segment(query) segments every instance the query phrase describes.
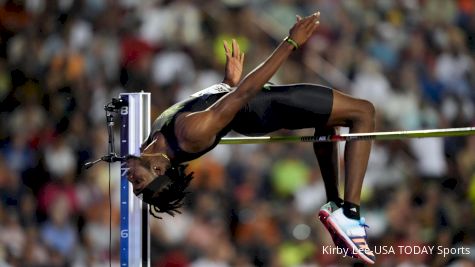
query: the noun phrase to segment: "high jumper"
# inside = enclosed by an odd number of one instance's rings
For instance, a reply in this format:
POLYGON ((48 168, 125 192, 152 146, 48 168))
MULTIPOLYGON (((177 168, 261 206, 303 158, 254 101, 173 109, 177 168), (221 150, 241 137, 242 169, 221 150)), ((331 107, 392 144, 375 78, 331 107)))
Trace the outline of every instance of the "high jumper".
MULTIPOLYGON (((351 134, 374 132, 375 125, 375 108, 369 101, 354 98, 331 88, 319 85, 303 83, 280 85, 268 84, 270 79, 292 53, 306 42, 318 28, 320 13, 318 12, 303 18, 298 16, 287 37, 280 43, 266 60, 241 80, 244 56, 235 40, 230 45, 224 42, 224 48, 226 56, 225 74, 222 82, 198 92, 165 110, 153 123, 149 136, 142 146, 140 156, 127 156, 128 179, 132 184, 134 193, 152 206, 153 213, 162 212, 173 214, 181 207, 185 192, 192 176, 186 173, 184 163, 195 159, 212 150, 228 132, 232 130, 241 134, 252 136, 264 135, 280 129, 296 129, 311 128, 315 129, 315 135, 335 135, 335 127, 349 127, 351 134)), ((314 142, 313 147, 322 173, 328 202, 319 211, 320 218, 338 246, 344 246, 355 252, 354 256, 370 264, 374 263, 375 257, 368 245, 364 221, 360 216, 360 196, 371 148, 371 140, 361 140, 346 143, 344 153, 345 178, 343 200, 340 196, 338 188, 338 161, 337 144, 329 142, 314 142)))

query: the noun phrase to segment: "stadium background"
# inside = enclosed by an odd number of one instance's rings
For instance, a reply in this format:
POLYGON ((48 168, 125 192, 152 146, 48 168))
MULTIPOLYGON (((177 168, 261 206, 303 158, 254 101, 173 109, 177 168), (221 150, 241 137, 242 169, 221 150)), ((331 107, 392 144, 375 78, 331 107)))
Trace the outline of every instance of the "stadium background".
MULTIPOLYGON (((205 1, 115 0, 0 0, 0 266, 108 266, 109 228, 108 165, 101 164, 86 172, 81 169, 83 162, 102 156, 107 150, 107 131, 105 127, 103 105, 121 92, 142 90, 152 92, 153 116, 190 93, 222 80, 224 57, 221 40, 236 38, 246 54, 246 73, 263 60, 286 34, 297 14, 306 15, 317 10, 321 11, 321 26, 307 44, 292 55, 272 81, 279 83, 307 82, 322 83, 373 102, 377 109, 377 131, 474 126, 475 75, 474 68, 475 32, 475 2, 468 0, 419 0, 309 1, 281 0, 277 1, 239 0, 205 1)), ((152 266, 352 266, 354 261, 323 253, 323 246, 333 244, 316 217, 316 211, 325 200, 321 176, 310 144, 270 145, 220 146, 209 155, 190 164, 196 175, 183 215, 151 222, 152 266)), ((450 248, 464 247, 472 249, 470 255, 378 255, 378 266, 472 266, 475 256, 475 136, 465 137, 374 142, 363 193, 363 215, 367 218, 371 246, 438 245, 450 248)), ((118 167, 113 166, 113 261, 118 267, 118 167)))

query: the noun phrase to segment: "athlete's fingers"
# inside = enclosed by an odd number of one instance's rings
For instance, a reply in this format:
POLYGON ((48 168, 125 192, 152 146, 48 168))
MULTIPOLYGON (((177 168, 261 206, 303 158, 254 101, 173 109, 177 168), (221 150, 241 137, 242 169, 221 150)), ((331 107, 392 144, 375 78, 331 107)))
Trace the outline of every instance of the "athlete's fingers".
POLYGON ((302 25, 304 29, 308 29, 310 24, 311 24, 310 18, 309 20, 308 18, 306 19, 305 20, 302 24, 302 25))
POLYGON ((223 41, 225 53, 228 58, 230 55, 231 55, 229 46, 226 40, 223 41))
POLYGON ((308 34, 312 34, 316 28, 315 26, 319 24, 318 13, 314 13, 311 17, 311 18, 305 25, 305 30, 306 30, 308 34))
POLYGON ((315 14, 314 12, 315 16, 313 20, 314 24, 319 24, 320 14, 320 13, 318 10, 315 14))
POLYGON ((317 20, 318 22, 320 14, 321 13, 317 12, 307 17, 306 18, 305 25, 308 27, 312 27, 316 22, 317 20))
POLYGON ((296 15, 296 21, 299 22, 302 20, 302 17, 298 15, 296 15))
POLYGON ((315 21, 317 22, 313 23, 311 29, 310 34, 312 34, 316 29, 319 25, 321 23, 319 21, 315 21))
POLYGON ((240 61, 242 67, 243 65, 245 54, 243 53, 241 53, 241 56, 240 61))
POLYGON ((238 47, 237 42, 234 38, 232 41, 232 56, 235 57, 239 56, 239 45, 238 47))
POLYGON ((318 10, 315 14, 315 16, 314 23, 317 24, 319 23, 320 16, 320 12, 318 10))
POLYGON ((241 54, 239 43, 236 41, 235 42, 236 44, 236 50, 237 52, 236 54, 239 58, 241 54))

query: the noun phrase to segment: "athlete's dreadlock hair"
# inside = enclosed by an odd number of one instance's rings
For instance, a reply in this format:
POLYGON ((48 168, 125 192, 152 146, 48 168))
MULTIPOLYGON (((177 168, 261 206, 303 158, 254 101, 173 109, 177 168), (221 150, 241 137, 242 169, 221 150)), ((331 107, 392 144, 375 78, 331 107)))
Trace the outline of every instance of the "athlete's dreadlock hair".
POLYGON ((173 166, 167 170, 165 175, 156 177, 155 179, 161 179, 163 184, 160 190, 155 191, 152 196, 146 199, 142 199, 147 203, 150 204, 150 214, 157 218, 161 219, 158 213, 167 213, 173 217, 176 213, 181 213, 178 209, 183 206, 184 197, 189 193, 185 191, 193 177, 193 173, 186 174, 185 172, 187 165, 181 164, 173 165, 173 166))

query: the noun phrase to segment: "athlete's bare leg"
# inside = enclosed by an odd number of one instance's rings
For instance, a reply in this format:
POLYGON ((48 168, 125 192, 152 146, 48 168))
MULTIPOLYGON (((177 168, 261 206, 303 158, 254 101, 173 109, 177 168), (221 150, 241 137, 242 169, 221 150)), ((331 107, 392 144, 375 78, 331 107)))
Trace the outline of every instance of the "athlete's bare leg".
MULTIPOLYGON (((328 122, 328 126, 345 126, 349 127, 351 133, 356 133, 373 132, 375 128, 375 110, 373 105, 366 100, 356 99, 335 90, 334 93, 332 111, 328 122)), ((346 143, 344 154, 345 178, 345 186, 344 197, 345 201, 359 205, 362 186, 369 158, 372 142, 370 141, 353 141, 346 143)))

